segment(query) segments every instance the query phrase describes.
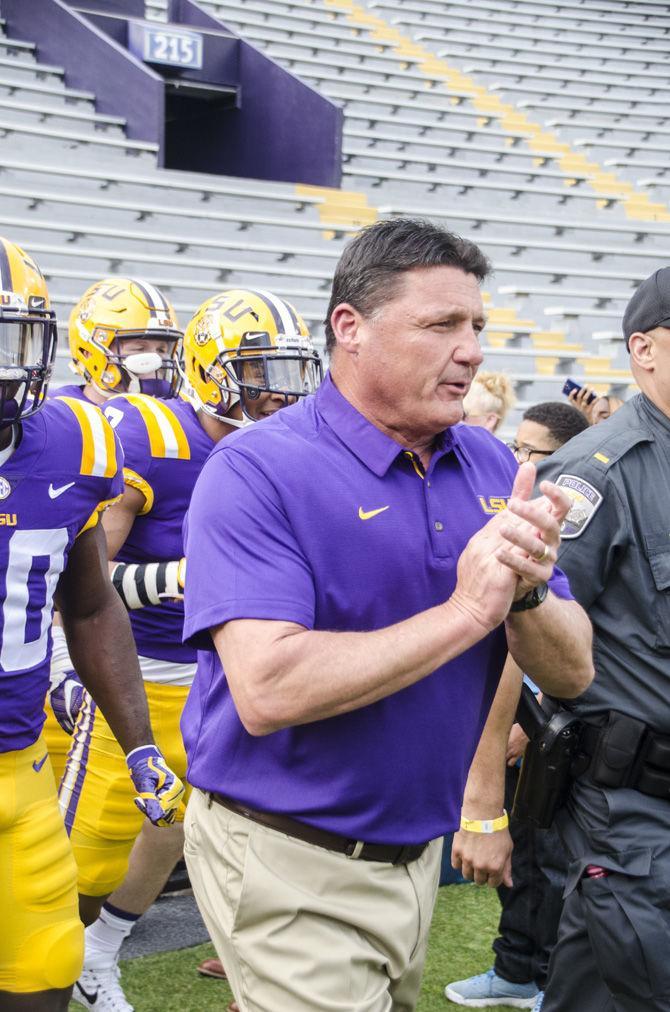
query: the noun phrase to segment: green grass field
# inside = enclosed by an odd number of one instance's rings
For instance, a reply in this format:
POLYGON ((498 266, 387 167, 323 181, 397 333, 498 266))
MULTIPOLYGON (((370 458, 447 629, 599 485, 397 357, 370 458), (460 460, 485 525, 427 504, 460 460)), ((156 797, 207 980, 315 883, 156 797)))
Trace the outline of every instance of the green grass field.
MULTIPOLYGON (((443 991, 446 983, 488 969, 492 962, 491 942, 495 934, 499 915, 498 899, 494 891, 468 885, 440 888, 433 924, 422 990, 416 1012, 446 1012, 460 1008, 444 998, 443 991)), ((210 944, 122 962, 122 982, 128 998, 134 1005, 137 1012, 223 1012, 232 996, 228 987, 223 982, 199 977, 195 967, 202 958, 214 954, 210 944)), ((70 1004, 71 1012, 81 1012, 81 1005, 70 1004)), ((504 1006, 495 1006, 501 1012, 504 1006)))

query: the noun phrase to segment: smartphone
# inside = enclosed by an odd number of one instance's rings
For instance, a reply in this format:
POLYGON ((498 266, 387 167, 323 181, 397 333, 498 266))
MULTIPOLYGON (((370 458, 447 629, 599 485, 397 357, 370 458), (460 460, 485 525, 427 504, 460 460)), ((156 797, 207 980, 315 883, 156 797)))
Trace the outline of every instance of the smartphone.
MULTIPOLYGON (((563 385, 562 392, 565 396, 569 396, 574 391, 580 391, 583 386, 571 379, 567 379, 563 385)), ((586 401, 587 405, 592 403, 597 398, 597 394, 591 391, 586 401)))

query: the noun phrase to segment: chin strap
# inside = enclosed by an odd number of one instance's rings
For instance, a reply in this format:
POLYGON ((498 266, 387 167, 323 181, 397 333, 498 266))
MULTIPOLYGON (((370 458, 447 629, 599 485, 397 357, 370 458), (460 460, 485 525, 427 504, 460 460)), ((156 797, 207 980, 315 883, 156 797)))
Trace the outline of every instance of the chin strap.
POLYGON ((233 427, 242 428, 252 424, 252 420, 244 415, 242 420, 235 419, 225 415, 223 416, 218 416, 222 422, 233 427))

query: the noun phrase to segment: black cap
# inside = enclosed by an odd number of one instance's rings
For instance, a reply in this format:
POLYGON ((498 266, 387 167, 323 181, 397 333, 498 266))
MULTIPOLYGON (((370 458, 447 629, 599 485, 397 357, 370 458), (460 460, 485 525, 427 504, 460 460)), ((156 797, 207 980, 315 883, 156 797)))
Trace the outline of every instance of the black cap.
POLYGON ((670 266, 658 270, 639 285, 629 302, 626 308, 623 319, 623 331, 627 347, 630 336, 637 332, 645 333, 659 326, 670 327, 670 266))

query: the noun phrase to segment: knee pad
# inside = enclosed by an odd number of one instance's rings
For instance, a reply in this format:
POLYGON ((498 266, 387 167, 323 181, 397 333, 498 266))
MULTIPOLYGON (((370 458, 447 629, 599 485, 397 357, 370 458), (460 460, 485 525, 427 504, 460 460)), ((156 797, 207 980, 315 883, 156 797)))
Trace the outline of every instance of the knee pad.
POLYGON ((84 926, 77 917, 71 917, 65 920, 40 929, 26 938, 18 954, 16 970, 16 985, 11 989, 18 993, 26 993, 43 990, 68 988, 75 983, 81 973, 84 955, 84 926))

